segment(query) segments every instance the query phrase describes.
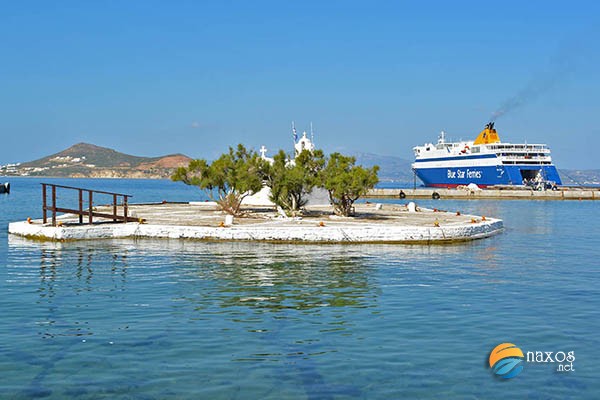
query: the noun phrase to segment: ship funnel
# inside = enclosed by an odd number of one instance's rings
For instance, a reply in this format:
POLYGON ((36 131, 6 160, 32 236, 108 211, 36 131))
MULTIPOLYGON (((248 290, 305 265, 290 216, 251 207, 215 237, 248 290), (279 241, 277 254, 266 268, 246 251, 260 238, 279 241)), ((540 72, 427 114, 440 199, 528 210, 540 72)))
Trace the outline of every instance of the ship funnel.
POLYGON ((497 143, 501 141, 494 127, 494 122, 490 122, 485 125, 485 129, 478 135, 473 144, 475 145, 486 144, 497 143))

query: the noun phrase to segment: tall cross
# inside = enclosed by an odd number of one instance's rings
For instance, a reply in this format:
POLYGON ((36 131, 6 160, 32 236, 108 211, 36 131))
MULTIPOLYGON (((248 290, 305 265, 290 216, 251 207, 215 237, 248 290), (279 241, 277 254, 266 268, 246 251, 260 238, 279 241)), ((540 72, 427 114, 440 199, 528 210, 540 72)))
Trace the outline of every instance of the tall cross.
POLYGON ((261 157, 263 158, 267 158, 265 157, 267 150, 267 148, 263 145, 262 145, 259 151, 261 153, 261 157))

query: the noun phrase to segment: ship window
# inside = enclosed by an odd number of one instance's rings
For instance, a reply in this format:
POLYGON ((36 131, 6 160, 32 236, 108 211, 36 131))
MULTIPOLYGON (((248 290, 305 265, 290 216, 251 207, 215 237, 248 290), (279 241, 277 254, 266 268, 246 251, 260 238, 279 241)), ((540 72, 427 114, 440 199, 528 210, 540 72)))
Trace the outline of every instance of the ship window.
POLYGON ((471 150, 472 153, 479 153, 480 151, 480 147, 473 147, 471 150))

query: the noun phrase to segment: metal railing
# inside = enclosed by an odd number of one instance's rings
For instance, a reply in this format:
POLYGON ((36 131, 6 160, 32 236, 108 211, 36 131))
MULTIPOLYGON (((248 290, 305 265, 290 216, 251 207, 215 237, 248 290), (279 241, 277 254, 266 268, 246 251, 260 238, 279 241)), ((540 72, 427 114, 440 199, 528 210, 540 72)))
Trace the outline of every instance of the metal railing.
POLYGON ((48 219, 48 212, 51 212, 52 225, 57 226, 56 216, 57 212, 73 214, 78 215, 80 224, 84 223, 84 216, 87 216, 87 224, 93 224, 93 217, 112 219, 114 222, 121 221, 125 223, 132 220, 128 215, 128 198, 133 196, 125 194, 94 190, 54 184, 42 183, 42 201, 43 223, 46 224, 48 219), (57 188, 73 190, 78 192, 78 209, 57 206, 57 188), (112 213, 102 212, 98 212, 94 207, 94 194, 105 195, 112 196, 112 203, 108 207, 112 206, 112 213), (122 215, 118 215, 118 209, 121 205, 123 211, 122 215), (48 188, 50 188, 50 205, 48 205, 48 188), (118 203, 119 197, 122 197, 122 204, 118 203), (84 209, 84 199, 88 201, 84 209))

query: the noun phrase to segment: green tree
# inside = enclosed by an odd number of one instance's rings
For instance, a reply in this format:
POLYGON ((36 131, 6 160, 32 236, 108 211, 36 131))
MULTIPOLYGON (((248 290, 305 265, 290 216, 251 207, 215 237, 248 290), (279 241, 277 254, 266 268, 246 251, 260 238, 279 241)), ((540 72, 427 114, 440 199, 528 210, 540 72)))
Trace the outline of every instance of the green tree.
POLYGON ((216 160, 209 164, 205 159, 192 160, 187 167, 179 167, 171 177, 172 181, 180 181, 186 184, 196 186, 206 191, 209 197, 216 202, 223 211, 236 216, 241 214, 240 207, 244 198, 260 190, 265 176, 266 162, 260 158, 256 152, 247 149, 240 143, 235 150, 230 146, 228 153, 223 154, 216 160))
POLYGON ((326 165, 321 174, 321 185, 328 191, 329 195, 330 201, 334 208, 334 212, 338 215, 349 216, 353 213, 353 205, 356 200, 367 193, 369 189, 373 188, 378 181, 377 173, 379 169, 378 165, 368 169, 361 166, 355 166, 355 157, 344 156, 338 153, 332 153, 329 158, 326 165))
POLYGON ((295 214, 306 204, 308 195, 319 182, 319 174, 325 163, 324 154, 320 149, 313 152, 304 149, 291 163, 283 150, 281 150, 274 156, 274 163, 270 166, 268 176, 268 184, 271 189, 271 195, 270 199, 277 205, 290 212, 295 214))

